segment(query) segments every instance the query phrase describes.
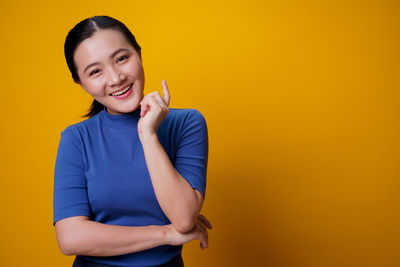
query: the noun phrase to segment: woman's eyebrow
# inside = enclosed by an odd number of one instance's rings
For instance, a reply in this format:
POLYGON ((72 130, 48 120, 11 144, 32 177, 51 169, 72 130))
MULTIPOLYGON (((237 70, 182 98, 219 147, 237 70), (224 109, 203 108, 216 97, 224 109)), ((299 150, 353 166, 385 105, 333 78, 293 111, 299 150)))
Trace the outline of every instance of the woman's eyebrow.
MULTIPOLYGON (((114 56, 122 51, 129 51, 129 49, 125 48, 119 48, 110 55, 110 58, 113 58, 114 56)), ((83 72, 84 74, 87 70, 87 69, 97 64, 101 64, 98 62, 93 62, 86 66, 83 72)))

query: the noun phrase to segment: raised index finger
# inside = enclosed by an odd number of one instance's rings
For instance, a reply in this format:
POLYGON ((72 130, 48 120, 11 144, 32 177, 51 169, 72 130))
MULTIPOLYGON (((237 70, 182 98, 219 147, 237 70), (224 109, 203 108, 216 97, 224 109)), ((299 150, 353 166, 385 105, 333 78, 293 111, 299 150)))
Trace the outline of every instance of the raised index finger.
POLYGON ((164 95, 163 98, 167 106, 169 106, 170 98, 170 96, 168 88, 166 81, 167 80, 162 80, 163 94, 164 95))

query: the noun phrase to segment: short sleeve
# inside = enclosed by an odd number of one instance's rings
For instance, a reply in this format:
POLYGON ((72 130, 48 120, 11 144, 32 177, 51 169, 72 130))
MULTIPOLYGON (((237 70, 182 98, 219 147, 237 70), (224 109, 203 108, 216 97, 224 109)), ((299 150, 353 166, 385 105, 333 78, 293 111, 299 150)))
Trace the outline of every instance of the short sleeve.
POLYGON ((177 148, 175 167, 178 172, 186 179, 193 188, 198 190, 203 196, 205 199, 206 180, 208 157, 208 132, 205 119, 199 111, 191 108, 183 124, 183 126, 179 136, 178 149, 177 148))
POLYGON ((90 216, 90 207, 88 199, 86 178, 85 177, 85 169, 82 157, 82 146, 80 141, 74 133, 72 127, 68 127, 63 131, 61 133, 61 137, 59 142, 54 172, 53 210, 53 225, 55 225, 56 221, 73 216, 83 215, 90 216))

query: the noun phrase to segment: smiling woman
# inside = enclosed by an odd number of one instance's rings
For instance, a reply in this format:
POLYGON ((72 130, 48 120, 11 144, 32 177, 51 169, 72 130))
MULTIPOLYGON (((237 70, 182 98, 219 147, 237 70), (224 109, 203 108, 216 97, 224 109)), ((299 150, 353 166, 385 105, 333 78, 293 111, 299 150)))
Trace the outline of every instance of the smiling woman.
POLYGON ((81 21, 68 33, 65 43, 65 57, 73 78, 94 100, 87 119, 67 127, 61 132, 54 173, 54 213, 53 222, 61 251, 66 255, 76 255, 74 266, 183 266, 182 245, 195 239, 199 240, 201 249, 208 247, 208 230, 212 227, 206 217, 200 214, 205 195, 208 154, 208 135, 206 121, 200 112, 194 109, 169 108, 170 95, 166 80, 162 81, 163 97, 156 91, 144 96, 144 73, 141 60, 141 49, 135 38, 122 22, 107 16, 96 16, 81 21))
POLYGON ((77 73, 80 78, 78 82, 86 92, 87 92, 98 102, 107 107, 107 111, 113 114, 118 114, 130 112, 138 108, 140 102, 143 97, 144 79, 144 75, 140 57, 134 48, 126 39, 121 32, 111 29, 103 29, 94 33, 90 38, 84 40, 76 49, 74 55, 74 61, 77 67, 77 73), (125 90, 125 94, 121 93, 125 90), (126 101, 118 101, 122 99, 126 101))

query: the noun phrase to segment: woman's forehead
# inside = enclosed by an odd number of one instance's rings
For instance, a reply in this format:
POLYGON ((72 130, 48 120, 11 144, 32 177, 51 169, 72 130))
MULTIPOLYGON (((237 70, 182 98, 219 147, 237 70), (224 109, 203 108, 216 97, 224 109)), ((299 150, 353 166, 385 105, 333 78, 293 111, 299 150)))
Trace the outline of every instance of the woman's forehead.
POLYGON ((123 34, 119 31, 111 29, 105 29, 97 31, 90 37, 86 39, 79 44, 74 53, 74 59, 77 65, 85 64, 89 64, 93 61, 99 61, 97 60, 107 59, 117 50, 121 48, 133 49, 129 42, 128 42, 123 34))

